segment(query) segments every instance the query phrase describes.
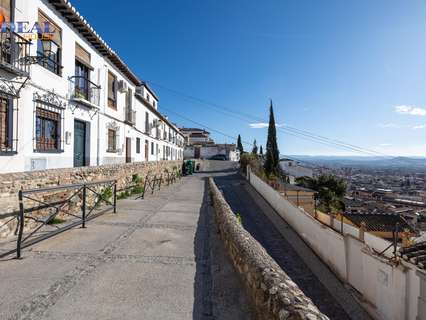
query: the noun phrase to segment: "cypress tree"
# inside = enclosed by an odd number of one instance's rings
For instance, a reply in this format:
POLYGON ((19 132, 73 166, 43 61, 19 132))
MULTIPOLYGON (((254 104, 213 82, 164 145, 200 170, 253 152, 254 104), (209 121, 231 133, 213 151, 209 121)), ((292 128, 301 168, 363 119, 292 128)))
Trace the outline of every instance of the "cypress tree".
POLYGON ((241 137, 239 133, 237 141, 237 148, 240 152, 241 155, 244 152, 243 147, 241 140, 241 137))
POLYGON ((263 148, 261 144, 259 152, 262 157, 263 155, 263 148))
POLYGON ((273 108, 272 100, 271 99, 270 110, 269 123, 266 150, 266 159, 264 164, 264 168, 267 175, 276 174, 276 176, 279 172, 279 152, 277 144, 276 130, 275 123, 273 108))
POLYGON ((254 139, 252 152, 253 154, 257 154, 258 153, 258 149, 256 139, 254 139))

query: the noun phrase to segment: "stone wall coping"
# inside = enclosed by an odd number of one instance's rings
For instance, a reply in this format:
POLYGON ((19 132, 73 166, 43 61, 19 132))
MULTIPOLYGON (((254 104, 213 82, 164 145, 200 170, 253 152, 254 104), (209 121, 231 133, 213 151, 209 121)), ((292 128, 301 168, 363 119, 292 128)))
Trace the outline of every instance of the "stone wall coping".
POLYGON ((225 245, 226 250, 232 261, 235 268, 241 277, 254 303, 257 315, 257 319, 266 320, 300 320, 304 319, 313 320, 324 320, 329 318, 321 313, 313 303, 298 287, 258 242, 243 228, 232 210, 217 187, 212 177, 209 177, 209 187, 215 211, 215 216, 218 228, 225 245))

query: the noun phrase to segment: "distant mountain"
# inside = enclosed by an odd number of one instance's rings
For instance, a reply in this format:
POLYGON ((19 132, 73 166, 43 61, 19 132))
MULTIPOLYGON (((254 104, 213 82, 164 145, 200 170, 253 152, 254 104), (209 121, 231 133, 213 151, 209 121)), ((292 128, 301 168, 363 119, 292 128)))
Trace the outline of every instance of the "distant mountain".
POLYGON ((295 155, 288 157, 297 160, 310 164, 333 167, 363 167, 386 168, 391 168, 400 169, 404 168, 414 170, 412 169, 417 169, 421 171, 426 171, 426 157, 405 157, 401 156, 397 157, 386 157, 374 156, 370 157, 366 156, 317 156, 295 155))

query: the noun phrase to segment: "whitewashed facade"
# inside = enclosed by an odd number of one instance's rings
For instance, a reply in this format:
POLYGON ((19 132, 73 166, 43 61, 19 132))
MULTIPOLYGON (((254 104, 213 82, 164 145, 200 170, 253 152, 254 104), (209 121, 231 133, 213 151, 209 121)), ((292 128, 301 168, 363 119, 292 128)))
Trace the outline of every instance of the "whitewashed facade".
POLYGON ((158 111, 158 98, 148 86, 136 76, 97 34, 69 2, 65 0, 13 0, 0 2, 1 9, 6 20, 16 21, 7 28, 15 28, 16 33, 2 29, 0 55, 0 173, 139 161, 172 160, 183 159, 184 138, 177 127, 158 111), (47 24, 50 28, 49 40, 32 39, 31 43, 25 43, 20 37, 35 37, 38 32, 31 32, 36 21, 43 29, 47 24), (19 22, 22 30, 17 30, 19 22), (24 21, 29 22, 25 29, 24 21))

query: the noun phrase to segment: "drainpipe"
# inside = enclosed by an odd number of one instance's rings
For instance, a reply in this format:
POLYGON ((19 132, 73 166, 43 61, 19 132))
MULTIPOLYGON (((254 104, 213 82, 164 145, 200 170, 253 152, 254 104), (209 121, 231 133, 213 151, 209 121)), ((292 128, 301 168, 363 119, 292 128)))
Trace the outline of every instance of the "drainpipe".
POLYGON ((100 164, 100 113, 98 110, 97 119, 97 154, 96 163, 98 167, 100 164))
MULTIPOLYGON (((100 164, 100 115, 101 109, 99 105, 99 109, 97 115, 97 150, 96 163, 98 167, 100 164)), ((100 84, 101 73, 101 69, 99 67, 98 72, 98 84, 100 84)), ((101 100, 103 100, 102 93, 101 91, 100 93, 99 104, 101 104, 101 100)), ((106 65, 105 66, 106 68, 106 65)))

